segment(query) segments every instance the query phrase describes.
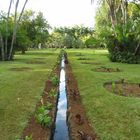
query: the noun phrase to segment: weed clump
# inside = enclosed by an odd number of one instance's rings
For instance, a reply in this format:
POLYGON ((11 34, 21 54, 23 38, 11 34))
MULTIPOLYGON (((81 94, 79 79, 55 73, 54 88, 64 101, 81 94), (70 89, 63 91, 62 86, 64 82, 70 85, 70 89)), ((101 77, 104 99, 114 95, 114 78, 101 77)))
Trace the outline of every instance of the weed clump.
POLYGON ((51 80, 52 84, 55 86, 57 86, 59 83, 59 79, 57 75, 53 75, 50 80, 51 80))
POLYGON ((50 110, 48 110, 48 107, 47 107, 43 105, 39 107, 35 116, 36 119, 38 123, 39 123, 44 127, 50 127, 52 123, 52 119, 49 115, 50 110))

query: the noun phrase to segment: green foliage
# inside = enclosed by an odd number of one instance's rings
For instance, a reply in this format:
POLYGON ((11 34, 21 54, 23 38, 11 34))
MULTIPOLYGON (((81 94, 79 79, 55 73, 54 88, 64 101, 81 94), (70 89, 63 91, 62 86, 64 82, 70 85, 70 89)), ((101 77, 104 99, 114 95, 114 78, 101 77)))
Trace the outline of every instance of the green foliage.
POLYGON ((70 48, 81 48, 85 47, 85 42, 88 37, 92 36, 94 31, 92 30, 94 29, 82 26, 75 26, 70 28, 66 27, 64 27, 56 28, 52 34, 52 38, 54 39, 51 40, 53 45, 51 46, 56 47, 61 47, 61 48, 65 46, 65 47, 70 48))
POLYGON ((47 110, 51 110, 53 108, 53 104, 49 102, 46 102, 45 105, 47 110))
POLYGON ((55 98, 57 96, 56 91, 55 89, 51 89, 49 93, 49 96, 55 98))
POLYGON ((51 80, 52 84, 55 86, 57 86, 59 83, 59 79, 57 75, 53 75, 50 80, 51 80))
POLYGON ((30 136, 26 136, 24 140, 33 140, 32 135, 30 136))
POLYGON ((115 94, 115 90, 116 86, 115 82, 112 82, 112 90, 115 94))
POLYGON ((27 51, 27 50, 31 45, 32 43, 28 35, 27 36, 27 31, 25 30, 21 27, 19 31, 18 29, 17 36, 16 41, 17 39, 14 50, 17 51, 15 50, 19 51, 23 51, 22 52, 24 55, 25 51, 27 51))
POLYGON ((52 122, 52 120, 50 116, 49 115, 49 110, 47 110, 46 106, 41 105, 43 106, 39 107, 35 116, 36 120, 43 126, 46 127, 50 127, 52 122))
POLYGON ((74 40, 73 43, 73 48, 84 48, 85 46, 84 42, 80 39, 76 39, 78 40, 74 40))
POLYGON ((74 40, 75 40, 73 36, 69 35, 66 35, 64 39, 64 46, 67 46, 67 48, 72 48, 73 46, 74 40))
POLYGON ((100 40, 95 37, 92 37, 88 38, 85 42, 85 46, 86 44, 87 48, 95 48, 104 47, 100 42, 100 40))
POLYGON ((110 54, 109 56, 110 60, 114 62, 133 63, 140 63, 139 59, 140 59, 140 33, 140 11, 139 9, 134 3, 128 2, 126 8, 125 6, 126 2, 124 5, 122 3, 125 1, 117 1, 116 4, 113 0, 112 5, 103 1, 99 7, 99 10, 97 11, 96 18, 96 23, 95 27, 96 31, 96 34, 95 39, 100 40, 95 43, 100 46, 102 44, 103 46, 107 46, 108 49, 110 54), (112 6, 113 8, 111 9, 108 8, 112 6), (119 5, 121 5, 121 8, 119 8, 119 5), (126 11, 124 14, 123 10, 126 11))
POLYGON ((133 53, 127 52, 111 52, 109 55, 109 57, 112 62, 117 62, 115 61, 123 63, 129 63, 131 64, 136 63, 134 64, 140 63, 140 59, 139 56, 135 56, 133 53))
MULTIPOLYGON (((14 43, 14 45, 13 56, 15 51, 22 51, 22 53, 26 53, 24 52, 29 48, 38 48, 38 46, 41 42, 41 47, 45 47, 45 44, 49 36, 48 28, 49 30, 50 28, 50 26, 46 20, 43 15, 43 13, 39 12, 36 15, 34 11, 28 10, 29 11, 24 11, 20 22, 17 29, 16 40, 14 43)), ((14 20, 13 15, 10 15, 9 19, 8 17, 8 24, 7 21, 7 14, 3 13, 5 12, 0 12, 0 39, 2 36, 2 44, 0 41, 0 47, 3 43, 4 49, 4 54, 6 61, 8 58, 8 57, 10 50, 12 38, 13 32, 14 20), (6 22, 8 26, 8 33, 6 30, 6 22), (7 48, 6 45, 6 37, 7 39, 7 48)), ((2 60, 2 52, 0 48, 0 60, 1 58, 2 60)))

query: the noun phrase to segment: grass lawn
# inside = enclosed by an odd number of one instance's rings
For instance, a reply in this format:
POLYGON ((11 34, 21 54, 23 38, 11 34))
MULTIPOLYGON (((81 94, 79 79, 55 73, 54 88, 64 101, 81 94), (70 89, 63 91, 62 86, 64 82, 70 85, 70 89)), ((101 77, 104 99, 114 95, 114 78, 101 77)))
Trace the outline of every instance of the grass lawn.
POLYGON ((106 90, 103 86, 104 83, 110 81, 115 81, 123 78, 129 82, 136 83, 140 83, 140 64, 130 64, 114 63, 110 62, 107 56, 108 52, 105 50, 72 50, 68 50, 68 56, 73 69, 74 74, 78 82, 80 93, 82 97, 82 101, 85 106, 88 116, 94 129, 101 140, 140 140, 140 98, 119 96, 112 93, 106 90), (122 69, 122 72, 114 72, 110 73, 90 71, 90 70, 102 66, 117 68, 122 69), (103 63, 100 65, 82 64, 80 63, 84 61, 89 61, 103 63), (76 60, 81 57, 93 58, 93 60, 76 60), (75 56, 80 53, 86 56, 75 56))
POLYGON ((45 83, 52 69, 55 64, 57 56, 57 51, 51 50, 46 50, 42 51, 28 51, 27 54, 23 55, 18 54, 15 56, 15 60, 10 62, 0 62, 0 140, 14 140, 19 139, 25 126, 26 126, 28 119, 33 112, 34 112, 36 104, 39 100, 43 91, 45 83))

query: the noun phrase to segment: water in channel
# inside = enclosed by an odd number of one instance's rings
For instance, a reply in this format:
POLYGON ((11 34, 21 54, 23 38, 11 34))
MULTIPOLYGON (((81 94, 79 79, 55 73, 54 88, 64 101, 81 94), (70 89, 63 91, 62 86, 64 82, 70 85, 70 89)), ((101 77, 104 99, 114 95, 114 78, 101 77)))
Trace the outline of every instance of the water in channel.
POLYGON ((58 109, 57 112, 56 116, 55 129, 53 140, 69 140, 69 136, 67 122, 66 123, 67 117, 66 113, 67 111, 67 103, 66 88, 65 74, 65 70, 64 67, 65 69, 64 56, 61 61, 61 69, 60 76, 59 91, 59 97, 57 109, 58 109))

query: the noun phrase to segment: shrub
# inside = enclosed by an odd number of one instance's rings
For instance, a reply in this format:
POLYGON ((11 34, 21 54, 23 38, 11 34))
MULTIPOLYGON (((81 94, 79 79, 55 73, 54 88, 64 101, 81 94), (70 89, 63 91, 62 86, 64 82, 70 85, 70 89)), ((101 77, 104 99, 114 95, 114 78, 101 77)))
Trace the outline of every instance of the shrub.
POLYGON ((32 135, 28 136, 27 137, 26 135, 25 140, 33 140, 32 135))
POLYGON ((46 127, 50 127, 52 122, 52 120, 50 116, 49 115, 49 110, 47 110, 45 106, 40 106, 42 107, 39 107, 35 116, 35 117, 38 123, 39 122, 42 126, 46 127))
POLYGON ((54 86, 57 86, 59 83, 59 79, 57 75, 53 75, 51 78, 51 81, 54 86))
POLYGON ((139 63, 140 63, 140 59, 139 56, 135 56, 133 53, 127 52, 110 52, 109 56, 110 60, 114 62, 129 63, 136 63, 134 64, 139 63))
POLYGON ((51 110, 53 108, 53 104, 49 102, 48 102, 44 105, 46 105, 46 109, 51 110))
POLYGON ((54 98, 55 96, 56 98, 57 93, 56 95, 56 90, 55 89, 51 89, 49 93, 49 96, 54 98))
POLYGON ((112 82, 112 90, 115 94, 115 89, 116 87, 115 82, 112 82))

